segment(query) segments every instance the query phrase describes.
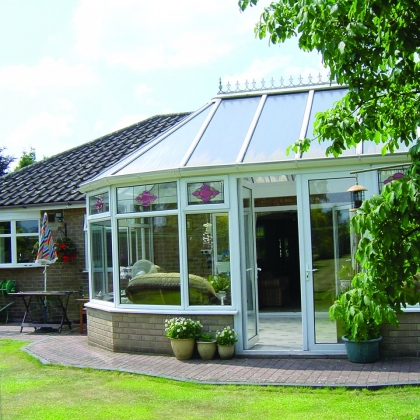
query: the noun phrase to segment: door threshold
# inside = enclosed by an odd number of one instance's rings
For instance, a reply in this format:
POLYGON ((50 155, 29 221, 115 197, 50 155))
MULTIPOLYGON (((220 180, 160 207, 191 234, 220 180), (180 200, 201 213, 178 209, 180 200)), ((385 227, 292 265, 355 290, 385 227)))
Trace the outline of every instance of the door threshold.
POLYGON ((330 351, 328 352, 296 350, 291 351, 289 350, 270 351, 262 350, 243 350, 234 354, 236 357, 247 358, 282 358, 317 359, 334 359, 347 358, 347 355, 345 351, 330 351))

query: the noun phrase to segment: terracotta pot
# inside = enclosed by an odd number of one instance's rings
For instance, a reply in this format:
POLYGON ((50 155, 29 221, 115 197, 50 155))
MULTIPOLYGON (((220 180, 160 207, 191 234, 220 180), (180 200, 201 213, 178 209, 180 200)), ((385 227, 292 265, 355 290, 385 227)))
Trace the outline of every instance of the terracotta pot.
POLYGON ((222 346, 224 345, 217 345, 218 349, 218 352, 221 359, 225 360, 230 359, 233 357, 235 349, 234 350, 234 345, 222 346))
POLYGON ((171 339, 171 345, 173 352, 175 356, 178 360, 187 360, 191 358, 194 350, 195 343, 195 339, 193 338, 189 338, 185 339, 171 339))
POLYGON ((209 360, 213 359, 216 352, 216 342, 214 341, 211 342, 197 341, 197 349, 199 353, 201 358, 204 360, 209 360))

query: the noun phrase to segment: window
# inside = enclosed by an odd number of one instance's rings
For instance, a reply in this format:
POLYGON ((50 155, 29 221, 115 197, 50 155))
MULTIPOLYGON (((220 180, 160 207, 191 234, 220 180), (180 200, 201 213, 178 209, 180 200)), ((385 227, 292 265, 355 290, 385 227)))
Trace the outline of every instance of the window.
POLYGON ((111 302, 114 301, 113 289, 112 260, 111 227, 111 221, 101 221, 101 222, 90 223, 90 237, 91 241, 90 245, 91 251, 92 277, 92 294, 94 299, 102 300, 111 302))
POLYGON ((201 214, 190 214, 186 216, 189 287, 189 305, 231 305, 230 262, 229 233, 228 213, 203 213, 201 214))
POLYGON ((219 204, 224 203, 224 181, 211 181, 209 182, 201 182, 189 183, 187 184, 188 200, 188 205, 197 204, 205 205, 208 204, 219 204))
POLYGON ((151 211, 159 211, 173 209, 177 209, 177 186, 176 182, 169 182, 167 183, 162 183, 134 186, 117 188, 117 199, 118 213, 127 213, 151 211))
POLYGON ((105 212, 109 212, 109 193, 107 192, 103 192, 89 197, 89 214, 91 215, 100 214, 105 212))
POLYGON ((34 263, 36 256, 36 244, 39 239, 39 220, 12 220, 10 221, 0 221, 0 264, 21 264, 34 263))
POLYGON ((158 216, 151 217, 128 218, 118 219, 118 249, 120 281, 121 304, 166 305, 181 305, 181 281, 179 255, 178 215, 158 216))

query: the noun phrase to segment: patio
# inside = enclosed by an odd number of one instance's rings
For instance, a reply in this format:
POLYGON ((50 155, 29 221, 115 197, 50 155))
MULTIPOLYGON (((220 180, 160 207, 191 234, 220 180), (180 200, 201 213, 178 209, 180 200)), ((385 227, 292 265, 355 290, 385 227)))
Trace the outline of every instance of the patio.
POLYGON ((271 357, 252 358, 238 357, 231 360, 220 360, 204 361, 197 358, 186 361, 177 361, 175 357, 121 353, 114 353, 87 345, 87 335, 80 335, 77 327, 70 331, 65 328, 61 334, 53 333, 42 334, 25 331, 19 334, 20 324, 0 324, 0 339, 7 338, 28 341, 25 350, 45 364, 49 363, 82 368, 90 368, 106 370, 114 370, 184 381, 213 384, 235 384, 323 387, 367 388, 374 389, 387 386, 420 385, 420 358, 383 358, 372 364, 352 364, 344 358, 295 358, 271 357))

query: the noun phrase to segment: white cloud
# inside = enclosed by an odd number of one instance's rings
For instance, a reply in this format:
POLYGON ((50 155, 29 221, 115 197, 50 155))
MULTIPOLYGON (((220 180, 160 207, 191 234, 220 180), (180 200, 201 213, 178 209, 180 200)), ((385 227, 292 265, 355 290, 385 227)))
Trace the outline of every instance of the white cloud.
POLYGON ((98 120, 100 121, 96 121, 96 123, 94 125, 94 130, 95 132, 102 131, 103 125, 104 127, 104 121, 102 120, 98 120))
POLYGON ((40 88, 51 86, 56 87, 72 87, 80 85, 92 84, 97 80, 96 76, 91 68, 83 64, 75 65, 69 65, 63 60, 55 60, 49 57, 44 57, 36 66, 15 65, 7 66, 0 68, 0 88, 13 90, 31 94, 36 94, 40 88))
POLYGON ((158 3, 133 0, 82 0, 74 16, 74 25, 76 33, 76 51, 89 59, 101 59, 112 65, 123 66, 132 70, 141 70, 195 67, 211 63, 233 51, 235 43, 232 37, 241 37, 246 29, 252 37, 252 29, 258 15, 252 9, 241 15, 236 2, 227 4, 225 0, 214 0, 210 3, 193 0, 162 0, 158 3))
POLYGON ((131 115, 126 115, 121 118, 117 123, 113 125, 110 130, 106 131, 109 133, 119 130, 139 122, 142 121, 147 118, 147 116, 143 114, 135 114, 131 115))
POLYGON ((153 89, 144 84, 140 84, 140 85, 136 87, 135 92, 135 97, 138 99, 142 99, 149 94, 153 92, 153 89))
POLYGON ((43 112, 29 118, 24 122, 8 136, 4 140, 4 145, 7 149, 7 154, 14 156, 18 159, 22 154, 23 150, 32 147, 35 149, 38 160, 45 156, 51 156, 69 147, 68 143, 68 139, 73 133, 70 125, 73 121, 73 117, 69 115, 55 115, 45 112, 43 112))
POLYGON ((57 100, 59 105, 63 110, 70 111, 74 110, 75 108, 74 104, 67 99, 65 98, 61 98, 57 100))

